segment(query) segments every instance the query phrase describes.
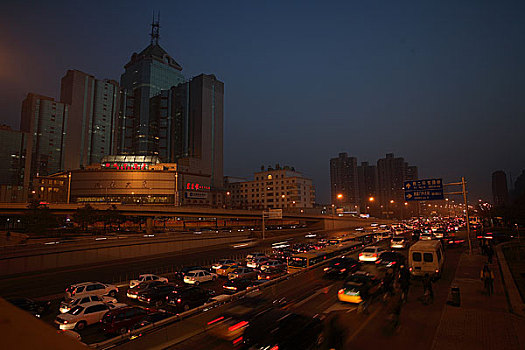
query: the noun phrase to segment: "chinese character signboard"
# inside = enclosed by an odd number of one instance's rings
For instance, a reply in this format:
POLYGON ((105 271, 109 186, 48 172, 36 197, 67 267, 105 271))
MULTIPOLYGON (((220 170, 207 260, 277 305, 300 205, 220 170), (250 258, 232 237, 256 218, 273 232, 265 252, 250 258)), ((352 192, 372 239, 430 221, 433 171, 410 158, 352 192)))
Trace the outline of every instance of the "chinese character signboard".
POLYGON ((443 183, 442 179, 425 179, 423 180, 404 181, 405 199, 407 201, 417 201, 440 200, 444 200, 443 183))

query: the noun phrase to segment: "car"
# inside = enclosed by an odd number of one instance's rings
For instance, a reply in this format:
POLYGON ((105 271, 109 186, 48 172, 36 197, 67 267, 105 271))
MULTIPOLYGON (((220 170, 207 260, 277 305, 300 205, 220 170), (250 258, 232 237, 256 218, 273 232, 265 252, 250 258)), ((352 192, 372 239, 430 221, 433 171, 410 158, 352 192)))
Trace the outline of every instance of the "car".
POLYGON ((382 248, 375 246, 371 246, 363 249, 359 254, 359 261, 364 262, 375 262, 378 258, 379 254, 384 250, 382 248))
POLYGON ((420 234, 420 240, 431 240, 435 238, 433 234, 434 233, 428 232, 424 232, 420 234))
POLYGON ((265 264, 267 263, 269 259, 266 257, 256 257, 247 262, 246 266, 251 268, 256 269, 260 268, 260 266, 265 264))
POLYGON ((105 296, 92 295, 88 295, 80 298, 70 299, 69 302, 62 301, 59 308, 60 313, 66 313, 70 311, 74 307, 78 305, 83 305, 87 303, 97 301, 107 303, 116 303, 117 299, 111 297, 105 296))
POLYGON ((41 316, 50 312, 50 307, 51 301, 36 301, 29 298, 21 297, 16 297, 14 298, 8 298, 7 301, 17 307, 32 314, 34 316, 40 318, 41 316))
POLYGON ((228 279, 242 278, 253 279, 257 279, 257 271, 253 269, 245 267, 240 267, 228 274, 228 279))
POLYGON ((361 294, 365 287, 368 291, 369 295, 372 296, 377 294, 381 291, 382 283, 380 279, 366 272, 358 271, 347 278, 341 289, 338 290, 338 300, 342 302, 353 303, 357 304, 362 303, 361 294))
POLYGON ((227 294, 233 294, 247 289, 253 284, 253 280, 252 280, 245 278, 235 278, 237 279, 232 279, 225 282, 223 285, 224 292, 227 294))
POLYGON ((149 313, 142 319, 130 327, 130 330, 136 330, 155 323, 170 317, 174 316, 174 314, 166 311, 160 310, 161 311, 156 311, 149 313))
POLYGON ((246 263, 250 261, 255 258, 261 257, 265 257, 265 254, 260 252, 254 252, 249 254, 248 254, 245 259, 245 261, 246 263))
POLYGON ((402 249, 406 248, 406 244, 405 239, 404 237, 393 237, 390 244, 391 248, 396 249, 402 249))
POLYGON ((376 264, 380 264, 385 266, 389 268, 392 267, 392 268, 396 268, 406 263, 406 259, 404 255, 400 253, 391 251, 393 252, 384 252, 379 255, 379 258, 376 262, 376 264))
POLYGON ((135 287, 141 283, 147 281, 158 281, 156 280, 163 282, 168 283, 168 279, 164 277, 159 276, 152 274, 141 274, 143 275, 139 275, 138 279, 130 281, 129 285, 130 289, 135 287))
POLYGON ((176 273, 176 277, 182 280, 183 280, 184 276, 189 272, 197 270, 207 270, 203 267, 199 266, 187 266, 189 267, 184 267, 179 271, 176 273))
POLYGON ((169 284, 161 284, 145 290, 139 291, 137 300, 148 305, 153 305, 158 308, 162 306, 165 302, 166 298, 176 287, 176 286, 169 284))
POLYGON ((65 298, 67 300, 83 297, 89 295, 108 295, 113 298, 117 297, 118 289, 116 286, 110 284, 106 284, 98 282, 85 282, 83 283, 73 284, 66 289, 65 298))
POLYGON ((137 299, 139 294, 141 292, 157 286, 164 285, 165 283, 161 281, 157 281, 149 280, 151 281, 147 281, 140 283, 137 287, 128 289, 127 294, 126 292, 127 297, 133 299, 137 299))
POLYGON ((229 259, 222 259, 212 265, 211 267, 216 273, 217 271, 217 270, 222 268, 223 266, 228 265, 236 264, 236 261, 229 259))
MULTIPOLYGON (((242 338, 245 347, 251 349, 310 349, 319 348, 322 344, 324 338, 323 333, 323 322, 317 317, 310 317, 293 313, 275 308, 263 312, 249 320, 249 324, 244 331, 242 338)), ((233 340, 234 346, 239 338, 233 340)))
POLYGON ((189 287, 183 287, 175 288, 171 293, 166 296, 166 301, 167 305, 174 309, 178 312, 184 312, 196 307, 203 305, 209 301, 215 294, 215 292, 211 290, 204 289, 200 287, 196 286, 191 286, 189 287))
POLYGON ((230 273, 239 268, 243 266, 236 264, 232 264, 230 265, 224 265, 220 268, 216 270, 216 273, 220 276, 227 277, 229 273, 230 273))
POLYGON ((217 315, 215 318, 207 322, 207 331, 212 335, 223 340, 232 341, 241 337, 249 324, 249 320, 262 311, 267 308, 265 300, 259 297, 247 297, 241 299, 233 304, 222 314, 217 315))
POLYGON ((260 266, 260 270, 263 272, 274 269, 282 269, 286 267, 286 263, 285 265, 282 261, 276 260, 268 260, 268 261, 260 266))
POLYGON ((354 259, 347 257, 342 257, 340 258, 336 258, 330 262, 329 266, 328 266, 323 269, 325 277, 343 277, 358 270, 360 266, 360 263, 354 259))
POLYGON ((144 319, 148 313, 148 311, 142 308, 133 306, 128 306, 108 311, 101 319, 101 327, 102 331, 106 334, 124 334, 131 330, 136 323, 144 319))
POLYGON ((288 274, 287 273, 286 268, 276 268, 272 269, 268 269, 258 274, 258 280, 269 280, 283 276, 288 274))
POLYGON ((96 301, 81 305, 76 306, 68 312, 57 316, 54 323, 57 324, 60 330, 73 329, 79 331, 83 329, 88 325, 97 324, 107 312, 113 309, 119 308, 128 306, 125 304, 108 304, 96 301))
POLYGON ((202 283, 210 281, 214 281, 217 279, 218 275, 204 270, 195 270, 189 272, 185 275, 183 279, 184 283, 198 285, 202 283))
POLYGON ((435 238, 440 239, 444 238, 445 234, 446 234, 444 229, 440 228, 441 229, 436 230, 434 233, 435 238))

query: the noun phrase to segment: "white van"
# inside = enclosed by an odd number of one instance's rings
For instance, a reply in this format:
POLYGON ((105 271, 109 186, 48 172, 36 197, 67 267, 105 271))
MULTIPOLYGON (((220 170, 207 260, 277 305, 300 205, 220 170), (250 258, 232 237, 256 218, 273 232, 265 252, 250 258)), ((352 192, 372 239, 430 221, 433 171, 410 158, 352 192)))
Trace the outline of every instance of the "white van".
POLYGON ((425 241, 419 241, 410 247, 409 252, 409 271, 414 276, 423 276, 428 273, 430 276, 437 277, 441 275, 445 257, 441 243, 439 240, 429 240, 425 241))

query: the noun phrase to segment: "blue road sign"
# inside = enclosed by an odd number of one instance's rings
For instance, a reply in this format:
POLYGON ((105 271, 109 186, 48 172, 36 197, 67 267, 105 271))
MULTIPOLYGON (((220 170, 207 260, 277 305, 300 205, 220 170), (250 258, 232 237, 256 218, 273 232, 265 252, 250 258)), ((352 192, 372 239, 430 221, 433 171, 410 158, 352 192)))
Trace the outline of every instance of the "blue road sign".
POLYGON ((405 197, 405 201, 417 201, 440 200, 444 200, 443 183, 442 179, 425 179, 423 180, 404 181, 405 197))

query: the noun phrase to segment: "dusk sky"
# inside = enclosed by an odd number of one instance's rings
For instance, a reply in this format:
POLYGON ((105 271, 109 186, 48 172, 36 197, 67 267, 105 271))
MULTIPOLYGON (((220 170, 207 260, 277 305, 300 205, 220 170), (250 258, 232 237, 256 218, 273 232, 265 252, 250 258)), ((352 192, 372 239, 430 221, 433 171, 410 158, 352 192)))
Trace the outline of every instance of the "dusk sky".
POLYGON ((502 169, 515 179, 525 166, 525 1, 251 1, 3 1, 0 16, 0 122, 19 128, 21 102, 28 91, 58 98, 61 78, 68 69, 77 69, 104 78, 119 80, 132 53, 148 46, 152 10, 161 12, 160 44, 181 65, 187 78, 203 73, 215 74, 225 85, 225 175, 249 177, 263 165, 291 165, 315 181, 318 203, 329 203, 329 159, 343 152, 373 164, 387 153, 392 153, 419 167, 419 178, 442 177, 447 181, 458 181, 462 175, 468 180, 472 199, 491 197, 491 172, 502 169))

